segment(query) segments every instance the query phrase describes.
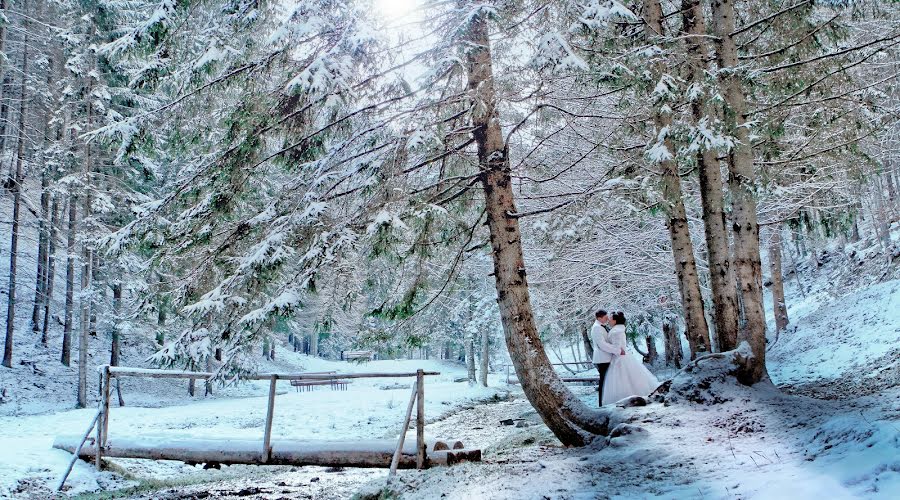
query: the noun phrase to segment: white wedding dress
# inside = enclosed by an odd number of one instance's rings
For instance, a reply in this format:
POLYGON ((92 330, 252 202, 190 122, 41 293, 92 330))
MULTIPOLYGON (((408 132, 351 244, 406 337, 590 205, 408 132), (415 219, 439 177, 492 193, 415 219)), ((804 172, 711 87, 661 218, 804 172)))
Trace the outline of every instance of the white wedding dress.
POLYGON ((603 395, 602 404, 607 405, 631 396, 647 396, 659 386, 659 381, 643 364, 642 360, 636 357, 632 350, 627 347, 625 325, 615 325, 608 334, 610 343, 626 351, 625 355, 616 355, 610 363, 603 387, 603 395))

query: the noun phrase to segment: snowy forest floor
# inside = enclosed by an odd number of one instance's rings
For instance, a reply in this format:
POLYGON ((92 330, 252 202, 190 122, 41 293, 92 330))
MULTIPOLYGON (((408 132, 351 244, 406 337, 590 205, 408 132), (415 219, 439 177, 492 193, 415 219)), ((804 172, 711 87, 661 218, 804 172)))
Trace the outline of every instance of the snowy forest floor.
MULTIPOLYGON (((185 499, 215 498, 322 499, 399 495, 405 498, 781 498, 900 498, 900 283, 897 266, 885 273, 859 270, 868 266, 882 268, 879 256, 831 252, 815 263, 800 263, 800 279, 789 279, 787 293, 791 327, 770 343, 768 362, 773 383, 747 387, 721 383, 701 393, 706 402, 682 400, 619 410, 619 418, 634 425, 633 432, 584 449, 564 449, 541 422, 517 386, 507 386, 498 374, 491 377, 489 389, 452 381, 465 376, 464 366, 422 360, 388 361, 359 365, 319 360, 279 351, 277 361, 260 369, 408 370, 419 367, 440 370, 443 375, 426 380, 426 435, 457 438, 484 451, 484 462, 420 471, 401 471, 391 493, 384 489, 387 470, 232 466, 213 471, 174 462, 112 459, 106 472, 97 474, 88 463, 78 462, 66 494, 86 498, 185 499), (506 418, 522 419, 521 427, 500 425, 506 418)), ((71 394, 46 379, 73 375, 48 363, 44 375, 33 377, 23 365, 1 382, 11 390, 0 409, 0 497, 47 499, 70 454, 50 448, 54 435, 81 432, 95 410, 71 410, 71 394)), ((185 400, 183 383, 138 385, 129 379, 125 394, 129 407, 112 409, 110 435, 164 433, 168 435, 258 437, 262 431, 264 383, 217 391, 214 397, 185 400)), ((396 437, 409 385, 392 381, 358 382, 347 392, 316 391, 298 394, 286 386, 276 399, 274 438, 360 439, 396 437)), ((572 387, 590 405, 596 405, 596 393, 591 387, 572 387)))

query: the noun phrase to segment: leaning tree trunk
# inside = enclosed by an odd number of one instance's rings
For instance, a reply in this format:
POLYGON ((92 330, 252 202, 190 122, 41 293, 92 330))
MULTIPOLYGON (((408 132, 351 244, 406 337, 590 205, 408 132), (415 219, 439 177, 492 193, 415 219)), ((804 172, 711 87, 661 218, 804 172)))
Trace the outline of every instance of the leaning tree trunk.
POLYGON ((716 49, 715 54, 719 68, 718 77, 719 89, 725 104, 724 121, 727 131, 733 138, 735 143, 728 155, 729 178, 728 183, 732 209, 732 231, 734 243, 734 267, 737 281, 740 285, 742 313, 742 329, 752 351, 752 356, 740 357, 737 377, 744 384, 753 384, 766 376, 765 362, 766 330, 763 302, 759 231, 756 209, 756 178, 753 154, 746 117, 746 108, 744 90, 740 78, 744 73, 738 67, 738 55, 733 33, 735 29, 735 12, 733 0, 712 0, 713 28, 716 49))
MULTIPOLYGON (((13 198, 13 217, 11 231, 10 260, 8 292, 8 301, 5 344, 2 365, 8 367, 12 366, 13 345, 15 322, 16 289, 17 269, 17 257, 19 234, 21 195, 22 183, 24 179, 23 169, 24 161, 25 125, 26 105, 26 82, 28 75, 28 48, 29 40, 26 21, 26 30, 23 36, 22 71, 19 98, 19 110, 15 169, 10 188, 13 198)), ((27 9, 27 2, 23 2, 23 11, 27 9)))
MULTIPOLYGON (((724 199, 721 169, 717 150, 702 148, 697 154, 698 174, 705 232, 717 347, 719 351, 733 350, 737 346, 739 309, 734 274, 732 267, 724 199)), ((706 29, 700 0, 682 0, 683 29, 688 59, 686 66, 688 74, 686 79, 694 85, 703 85, 707 68, 706 55, 708 51, 705 43, 706 29)), ((691 116, 695 126, 705 119, 710 123, 714 123, 716 119, 705 109, 703 97, 691 100, 691 116)))
MULTIPOLYGON (((709 331, 704 311, 702 296, 693 248, 682 193, 680 180, 673 142, 668 132, 672 124, 671 111, 661 111, 670 107, 664 102, 655 102, 653 116, 656 133, 656 141, 662 141, 667 156, 659 161, 661 172, 663 192, 663 205, 667 215, 667 224, 669 231, 676 273, 686 325, 686 332, 692 360, 700 353, 711 352, 709 331)), ((665 35, 662 23, 662 10, 658 0, 649 0, 644 3, 645 35, 649 43, 665 35)), ((652 75, 657 80, 662 77, 666 69, 662 61, 653 65, 652 75)))
POLYGON ((51 216, 49 224, 47 266, 46 274, 47 278, 43 306, 43 313, 41 341, 43 345, 47 345, 48 341, 49 328, 50 310, 54 290, 55 272, 57 226, 59 223, 59 204, 58 197, 54 195, 51 205, 51 216))
POLYGON ((789 322, 785 300, 784 286, 783 282, 782 265, 781 236, 780 228, 773 228, 771 239, 769 241, 769 259, 772 284, 773 309, 774 311, 776 331, 776 340, 781 332, 785 330, 789 322))
POLYGON ((564 445, 585 446, 592 438, 591 434, 606 433, 608 421, 589 409, 565 387, 552 367, 540 340, 531 306, 512 182, 508 151, 500 124, 496 100, 486 12, 474 6, 475 11, 468 16, 463 43, 470 96, 476 104, 472 111, 472 133, 476 143, 481 182, 484 193, 487 222, 491 242, 497 300, 506 342, 512 362, 524 393, 544 422, 564 445))

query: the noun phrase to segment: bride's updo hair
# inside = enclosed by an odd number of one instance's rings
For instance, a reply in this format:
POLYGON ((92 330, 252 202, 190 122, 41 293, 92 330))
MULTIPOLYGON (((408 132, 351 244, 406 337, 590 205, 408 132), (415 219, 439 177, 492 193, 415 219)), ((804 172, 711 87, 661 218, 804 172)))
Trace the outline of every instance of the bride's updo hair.
POLYGON ((620 311, 612 313, 612 318, 616 323, 618 325, 626 325, 626 319, 624 313, 620 311))

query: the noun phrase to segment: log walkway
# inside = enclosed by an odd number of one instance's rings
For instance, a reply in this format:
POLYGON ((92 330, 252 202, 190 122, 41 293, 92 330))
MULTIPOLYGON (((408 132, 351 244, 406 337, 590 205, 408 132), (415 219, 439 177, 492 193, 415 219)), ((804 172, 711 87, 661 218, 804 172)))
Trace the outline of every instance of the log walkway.
MULTIPOLYGON (((104 366, 99 367, 101 377, 99 410, 84 436, 58 436, 53 446, 74 453, 73 461, 79 457, 93 460, 97 469, 101 469, 103 457, 134 458, 183 461, 187 463, 201 463, 214 466, 221 464, 292 465, 300 466, 309 465, 355 467, 390 467, 389 482, 399 468, 425 469, 432 465, 450 465, 463 461, 481 461, 481 450, 467 449, 460 442, 452 440, 425 440, 424 377, 441 374, 437 372, 420 370, 406 373, 352 373, 314 372, 281 374, 275 373, 250 375, 244 379, 269 381, 266 417, 262 441, 242 439, 201 439, 160 436, 123 436, 110 439, 109 432, 111 379, 118 377, 176 378, 183 379, 214 379, 215 373, 104 366), (409 404, 406 412, 398 442, 386 440, 351 441, 272 440, 272 424, 274 417, 276 387, 279 380, 302 384, 345 382, 350 379, 375 378, 402 378, 415 377, 409 404), (415 410, 416 443, 405 444, 405 437, 412 420, 413 406, 415 410), (95 428, 96 437, 89 437, 95 428)), ((71 464, 57 485, 60 491, 71 469, 71 464)))

